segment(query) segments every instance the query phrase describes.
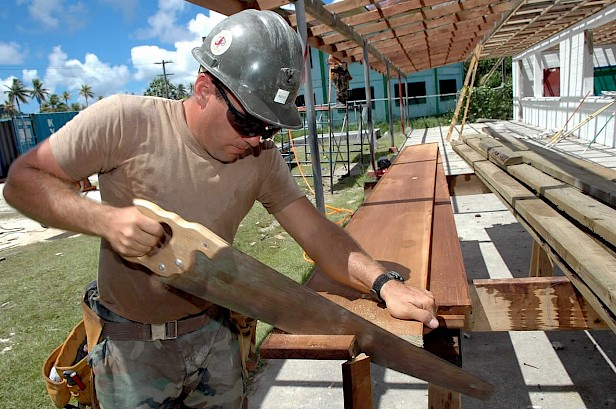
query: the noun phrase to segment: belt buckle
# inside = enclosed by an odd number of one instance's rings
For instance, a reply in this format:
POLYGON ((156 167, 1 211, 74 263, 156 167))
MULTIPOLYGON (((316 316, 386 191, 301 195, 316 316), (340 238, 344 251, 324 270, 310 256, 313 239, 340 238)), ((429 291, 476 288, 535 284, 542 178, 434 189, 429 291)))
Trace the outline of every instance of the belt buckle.
POLYGON ((174 320, 163 324, 151 324, 151 340, 163 340, 176 339, 178 335, 178 328, 177 321, 174 320))

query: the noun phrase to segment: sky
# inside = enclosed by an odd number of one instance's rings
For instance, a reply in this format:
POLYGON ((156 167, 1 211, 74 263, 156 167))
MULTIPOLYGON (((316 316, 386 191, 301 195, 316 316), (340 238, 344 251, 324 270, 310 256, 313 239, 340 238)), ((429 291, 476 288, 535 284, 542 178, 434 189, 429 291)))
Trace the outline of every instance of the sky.
MULTIPOLYGON (((118 93, 131 93, 142 95, 152 80, 163 73, 161 61, 173 61, 165 67, 171 83, 188 85, 194 81, 199 66, 190 53, 192 49, 201 45, 201 39, 225 16, 181 0, 36 0, 0 0, 0 104, 7 100, 6 87, 11 85, 14 77, 20 79, 27 88, 32 88, 32 79, 39 78, 49 93, 61 96, 65 90, 72 96, 68 105, 77 102, 85 105, 85 99, 78 94, 83 84, 90 86, 96 99, 118 93)), ((34 101, 20 107, 24 113, 39 112, 38 102, 34 101)))

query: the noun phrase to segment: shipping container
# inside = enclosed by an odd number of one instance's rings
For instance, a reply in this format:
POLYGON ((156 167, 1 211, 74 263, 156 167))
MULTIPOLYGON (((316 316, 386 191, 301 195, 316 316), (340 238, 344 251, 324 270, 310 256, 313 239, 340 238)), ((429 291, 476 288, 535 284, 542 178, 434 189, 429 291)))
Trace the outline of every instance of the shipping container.
POLYGON ((74 117, 79 112, 73 111, 71 112, 38 113, 30 115, 33 124, 35 137, 36 137, 36 143, 39 143, 46 139, 74 117))
POLYGON ((36 138, 33 129, 32 124, 32 120, 30 116, 24 115, 13 117, 13 127, 15 139, 17 146, 18 154, 23 154, 33 147, 37 144, 36 138))
POLYGON ((0 119, 0 180, 5 179, 8 173, 9 166, 16 158, 18 154, 12 121, 11 119, 0 119))

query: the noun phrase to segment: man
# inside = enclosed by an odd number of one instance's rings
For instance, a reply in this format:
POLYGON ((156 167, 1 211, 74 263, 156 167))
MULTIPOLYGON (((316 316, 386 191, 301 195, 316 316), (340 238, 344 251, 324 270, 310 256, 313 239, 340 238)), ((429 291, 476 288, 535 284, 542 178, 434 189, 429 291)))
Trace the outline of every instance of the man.
POLYGON ((330 66, 330 77, 334 83, 336 91, 336 108, 345 108, 348 101, 348 94, 349 82, 352 78, 347 67, 347 63, 340 60, 332 54, 328 58, 328 63, 330 66))
POLYGON ((240 222, 258 199, 327 275, 367 293, 378 280, 381 295, 393 317, 418 320, 435 329, 435 301, 429 292, 389 279, 384 268, 365 254, 345 232, 318 212, 301 192, 272 142, 264 141, 281 127, 300 128, 302 123, 294 103, 302 81, 303 47, 298 36, 279 15, 268 11, 249 10, 231 16, 215 26, 203 45, 192 53, 201 66, 194 87, 194 95, 185 101, 133 96, 112 96, 97 102, 12 165, 4 191, 7 201, 26 215, 51 226, 102 237, 97 290, 89 300, 93 310, 105 321, 99 342, 89 353, 101 408, 169 408, 178 406, 190 408, 240 408, 246 401, 237 339, 226 309, 164 285, 144 267, 125 261, 124 256, 142 256, 155 249, 164 234, 163 227, 131 206, 134 198, 149 200, 187 220, 201 223, 231 243, 240 222), (95 203, 77 194, 71 184, 97 172, 103 203, 95 203))

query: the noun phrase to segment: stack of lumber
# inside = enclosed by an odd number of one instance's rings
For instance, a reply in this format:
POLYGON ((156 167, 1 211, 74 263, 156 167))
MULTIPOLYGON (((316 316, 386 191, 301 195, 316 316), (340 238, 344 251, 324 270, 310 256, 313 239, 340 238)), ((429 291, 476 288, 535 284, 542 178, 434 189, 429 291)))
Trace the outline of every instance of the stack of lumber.
MULTIPOLYGON (((388 172, 382 177, 346 226, 346 230, 367 253, 390 269, 399 272, 410 284, 431 290, 435 295, 439 308, 439 316, 446 322, 448 327, 463 327, 465 317, 471 307, 465 270, 449 196, 445 173, 437 144, 425 144, 405 148, 398 154, 388 172)), ((392 332, 418 345, 422 343, 423 325, 417 322, 398 320, 391 317, 383 305, 377 305, 371 297, 335 282, 317 269, 306 285, 335 302, 392 332)))
POLYGON ((507 206, 545 252, 552 262, 556 263, 587 302, 612 330, 616 332, 616 171, 562 153, 554 152, 516 138, 511 134, 488 127, 480 134, 467 135, 460 141, 452 141, 452 147, 473 169, 475 173, 507 206))

